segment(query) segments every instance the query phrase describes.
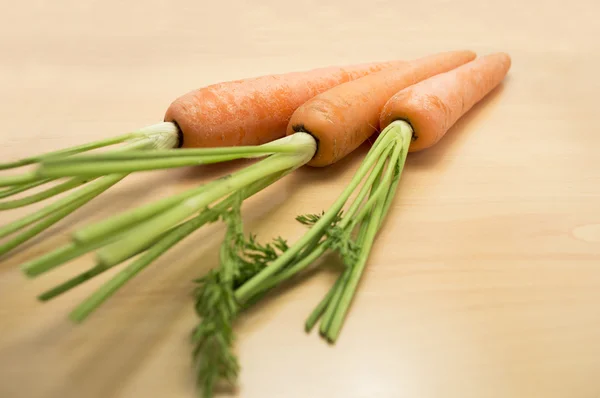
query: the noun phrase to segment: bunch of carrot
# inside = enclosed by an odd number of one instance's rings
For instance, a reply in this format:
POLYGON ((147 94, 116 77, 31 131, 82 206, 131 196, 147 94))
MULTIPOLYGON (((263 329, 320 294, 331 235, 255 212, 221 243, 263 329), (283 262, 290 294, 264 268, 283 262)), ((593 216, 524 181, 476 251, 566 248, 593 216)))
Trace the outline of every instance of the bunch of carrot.
POLYGON ((2 165, 2 169, 38 164, 33 172, 0 178, 1 197, 8 197, 69 176, 68 181, 26 198, 0 203, 1 210, 37 202, 87 183, 85 187, 27 217, 0 228, 1 237, 38 223, 0 248, 0 253, 8 252, 72 212, 132 172, 222 162, 240 158, 263 158, 250 166, 202 186, 132 210, 74 232, 70 243, 21 265, 26 275, 33 277, 91 251, 96 251, 96 264, 87 271, 39 296, 48 300, 129 259, 134 260, 72 312, 71 318, 80 322, 126 282, 200 226, 222 219, 228 227, 220 252, 220 265, 197 280, 195 307, 201 321, 193 333, 195 366, 198 372, 198 382, 207 398, 219 380, 235 381, 240 367, 232 351, 233 324, 238 314, 269 291, 306 269, 328 250, 337 251, 346 265, 338 280, 305 323, 308 331, 320 320, 320 333, 331 342, 337 341, 375 239, 395 195, 408 152, 426 149, 438 142, 459 119, 503 80, 512 62, 505 52, 479 57, 467 50, 437 54, 415 60, 322 69, 222 83, 190 92, 174 101, 167 111, 164 122, 126 135, 2 165), (269 244, 259 244, 252 235, 244 237, 240 210, 241 202, 304 164, 321 168, 339 161, 377 133, 377 139, 347 187, 325 213, 297 217, 310 229, 292 246, 279 237, 269 244), (84 154, 89 150, 126 142, 118 150, 84 154))

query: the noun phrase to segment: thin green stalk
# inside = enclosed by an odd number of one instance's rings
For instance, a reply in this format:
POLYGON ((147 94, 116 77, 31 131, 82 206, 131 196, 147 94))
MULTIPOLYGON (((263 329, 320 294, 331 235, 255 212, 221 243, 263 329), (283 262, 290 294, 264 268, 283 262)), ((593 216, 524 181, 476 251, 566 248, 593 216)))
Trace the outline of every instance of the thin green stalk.
POLYGON ((275 153, 295 153, 298 149, 287 144, 281 143, 278 144, 251 146, 219 147, 209 148, 182 148, 153 150, 152 152, 144 151, 129 151, 125 153, 117 153, 111 152, 79 155, 61 159, 54 159, 43 162, 48 165, 63 165, 73 163, 125 160, 142 160, 186 157, 243 155, 244 157, 250 155, 264 156, 275 153))
MULTIPOLYGON (((98 251, 97 256, 99 263, 108 266, 120 262, 123 258, 128 257, 130 253, 145 245, 158 234, 175 225, 208 206, 213 202, 233 192, 241 189, 261 179, 288 169, 294 169, 306 163, 314 153, 315 147, 313 144, 310 151, 303 151, 297 154, 275 154, 257 163, 218 180, 211 189, 187 199, 181 203, 149 220, 136 226, 123 239, 108 246, 98 251)), ((313 138, 307 134, 299 133, 298 138, 300 142, 315 142, 313 138)))
POLYGON ((29 172, 18 175, 12 176, 8 176, 0 177, 0 187, 14 186, 21 185, 30 184, 37 181, 39 177, 36 172, 29 172))
POLYGON ((379 224, 380 219, 383 206, 383 200, 373 210, 372 217, 368 224, 369 226, 364 241, 364 245, 360 254, 359 260, 350 273, 348 281, 343 291, 327 332, 327 338, 330 342, 334 343, 337 339, 341 330, 342 325, 347 313, 360 279, 364 270, 379 224))
MULTIPOLYGON (((350 275, 355 264, 346 264, 346 268, 342 274, 338 279, 338 283, 331 289, 332 297, 321 320, 320 331, 319 330, 320 335, 328 339, 327 336, 335 313, 338 308, 343 292, 347 285, 350 275)), ((356 241, 358 247, 362 247, 365 239, 368 228, 368 223, 361 223, 356 241)), ((377 169, 370 175, 375 177, 370 181, 371 187, 371 191, 378 185, 382 175, 382 169, 377 169)), ((354 224, 346 228, 354 229, 354 224)))
POLYGON ((102 267, 96 266, 55 287, 39 295, 38 298, 41 301, 48 301, 74 288, 98 275, 105 271, 102 267))
POLYGON ((86 318, 98 307, 118 290, 122 286, 136 275, 152 262, 163 254, 180 241, 209 221, 213 215, 208 212, 203 212, 202 214, 189 221, 182 225, 175 228, 160 240, 151 246, 141 257, 130 264, 121 271, 108 282, 103 285, 73 310, 70 315, 70 319, 76 322, 81 322, 86 318))
POLYGON ((6 198, 37 187, 41 185, 45 184, 54 180, 55 179, 44 179, 26 184, 20 185, 13 187, 7 188, 1 191, 0 192, 0 199, 6 198))
MULTIPOLYGON (((405 166, 409 148, 412 137, 412 129, 406 127, 408 126, 400 125, 401 130, 399 134, 402 136, 402 141, 403 149, 397 164, 397 172, 392 183, 385 202, 383 212, 384 215, 387 215, 392 202, 395 196, 404 167, 405 166)), ((386 217, 382 217, 379 228, 380 228, 382 223, 385 218, 386 217)))
POLYGON ((310 332, 314 326, 322 316, 340 284, 342 283, 342 279, 340 275, 336 281, 334 285, 323 298, 308 317, 305 323, 305 331, 310 332))
POLYGON ((390 153, 394 149, 394 144, 387 147, 370 173, 358 194, 340 222, 340 228, 344 228, 353 218, 371 189, 375 180, 378 179, 385 165, 390 153))
POLYGON ((119 235, 114 235, 102 240, 84 244, 79 244, 71 242, 61 247, 25 263, 21 264, 20 269, 25 275, 32 278, 40 275, 53 269, 58 266, 99 248, 113 241, 119 237, 119 235))
POLYGON ((373 206, 381 201, 384 202, 390 187, 393 176, 396 170, 396 166, 402 150, 402 145, 396 145, 392 155, 388 163, 388 168, 386 169, 382 182, 375 186, 369 198, 364 206, 362 206, 358 214, 353 218, 352 223, 355 225, 363 220, 373 206))
POLYGON ((72 236, 75 241, 82 244, 104 239, 116 232, 125 230, 155 216, 167 209, 181 202, 186 199, 202 192, 211 187, 212 182, 202 186, 182 192, 173 196, 130 210, 96 223, 92 224, 74 232, 72 236))
POLYGON ((330 324, 325 335, 329 341, 333 343, 337 340, 359 282, 362 275, 376 235, 388 209, 391 201, 389 193, 396 189, 399 178, 398 170, 402 171, 413 130, 408 125, 400 124, 399 128, 394 132, 398 139, 399 144, 394 151, 389 163, 389 167, 381 181, 377 181, 367 204, 361 211, 367 208, 371 213, 367 221, 361 224, 361 231, 366 223, 367 225, 364 234, 359 235, 361 251, 358 261, 352 268, 348 282, 341 296, 330 324), (372 198, 376 198, 373 206, 368 209, 368 203, 372 198), (385 197, 382 193, 386 193, 385 197))
POLYGON ((126 176, 127 175, 109 175, 91 183, 66 197, 62 198, 51 204, 37 211, 14 222, 6 225, 0 228, 0 237, 6 236, 50 215, 68 205, 78 200, 91 194, 96 196, 103 192, 126 176))
MULTIPOLYGON (((97 239, 101 239, 110 234, 133 226, 147 220, 193 196, 198 195, 211 189, 216 185, 221 184, 221 180, 216 180, 201 186, 138 208, 93 224, 75 232, 72 237, 78 242, 81 243, 89 242, 97 239)), ((262 145, 263 148, 267 148, 284 153, 290 152, 295 153, 299 151, 298 142, 291 140, 285 140, 281 139, 279 145, 262 145)), ((237 152, 236 147, 230 148, 211 148, 189 149, 195 153, 211 152, 232 153, 250 154, 254 151, 244 152, 237 152)), ((154 150, 148 153, 161 152, 161 150, 154 150)), ((175 153, 182 150, 173 150, 175 153)), ((255 147, 243 147, 249 149, 255 147)))
POLYGON ((324 244, 320 244, 316 249, 312 251, 306 256, 292 266, 284 269, 279 273, 273 276, 261 284, 260 290, 255 292, 254 295, 263 293, 269 290, 307 268, 310 265, 326 251, 328 247, 324 244))
MULTIPOLYGON (((233 205, 235 199, 234 194, 223 201, 210 210, 206 210, 199 215, 172 229, 151 246, 141 257, 130 264, 114 277, 103 285, 83 302, 71 313, 70 318, 76 322, 81 322, 86 318, 121 287, 155 260, 175 245, 208 222, 213 221, 215 215, 219 215, 233 205)), ((282 177, 284 173, 268 177, 252 184, 242 191, 242 201, 257 193, 282 177)))
MULTIPOLYGON (((88 270, 57 286, 40 295, 39 299, 43 301, 47 301, 76 287, 99 275, 112 267, 107 267, 97 264, 88 270)), ((155 243, 158 239, 156 239, 147 246, 140 249, 130 255, 130 257, 123 260, 123 262, 145 251, 155 243)), ((115 264, 114 266, 119 264, 115 264)))
POLYGON ((315 235, 322 233, 323 229, 328 227, 332 221, 339 213, 344 204, 366 174, 376 162, 381 154, 394 137, 391 135, 383 135, 378 138, 370 153, 360 166, 350 183, 330 208, 308 232, 291 248, 285 252, 276 260, 234 292, 237 300, 242 303, 248 299, 256 291, 260 290, 260 285, 279 271, 289 263, 305 245, 311 241, 315 235))
POLYGON ((44 177, 81 176, 96 176, 115 173, 125 173, 145 171, 203 165, 223 162, 240 159, 240 155, 236 154, 232 155, 201 156, 195 157, 190 156, 180 157, 172 157, 153 159, 131 160, 107 161, 100 161, 94 162, 90 161, 78 163, 70 163, 54 165, 49 163, 44 165, 42 169, 38 171, 38 174, 44 177))
POLYGON ((31 195, 27 197, 5 202, 0 202, 0 210, 5 210, 12 209, 29 205, 39 202, 43 200, 88 183, 91 179, 78 178, 74 178, 70 180, 50 188, 44 191, 31 195))
MULTIPOLYGON (((160 149, 172 147, 176 147, 178 140, 178 132, 177 128, 174 124, 167 122, 163 122, 158 124, 141 129, 137 131, 119 136, 97 141, 90 143, 63 149, 7 163, 0 164, 0 170, 14 168, 42 162, 64 157, 111 145, 117 144, 130 141, 130 143, 120 150, 140 149, 149 146, 160 149)), ((5 186, 28 185, 39 181, 46 178, 40 174, 39 170, 24 173, 20 175, 0 177, 0 187, 5 186)))
POLYGON ((17 247, 33 238, 53 225, 60 221, 69 214, 95 197, 95 195, 91 194, 70 203, 47 217, 28 230, 23 232, 7 242, 0 245, 0 257, 17 247))
POLYGON ((343 292, 348 282, 350 274, 350 267, 347 267, 338 279, 338 281, 331 290, 332 292, 332 297, 328 305, 323 314, 319 330, 320 336, 326 336, 327 332, 331 325, 334 313, 338 306, 343 292))
POLYGON ((189 148, 167 149, 155 149, 151 151, 141 151, 129 150, 121 152, 113 152, 72 156, 67 158, 53 159, 44 162, 38 171, 39 175, 56 177, 69 176, 93 176, 116 173, 143 171, 209 164, 230 161, 235 159, 264 157, 276 153, 285 153, 292 154, 298 152, 298 144, 289 135, 272 142, 257 146, 222 147, 216 148, 189 148))
POLYGON ((137 133, 129 133, 123 135, 76 146, 55 151, 10 162, 0 164, 0 170, 15 168, 37 163, 49 159, 57 157, 66 156, 91 150, 120 143, 137 136, 137 133))

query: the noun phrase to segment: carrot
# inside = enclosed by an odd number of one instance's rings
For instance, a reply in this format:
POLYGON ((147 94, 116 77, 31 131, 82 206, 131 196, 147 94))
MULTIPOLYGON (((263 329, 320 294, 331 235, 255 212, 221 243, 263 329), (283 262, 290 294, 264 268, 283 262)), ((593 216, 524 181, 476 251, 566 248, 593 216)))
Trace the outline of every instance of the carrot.
POLYGON ((164 120, 178 125, 182 135, 181 147, 205 147, 257 145, 272 141, 283 136, 286 126, 293 111, 308 99, 332 87, 387 68, 403 65, 407 61, 393 61, 354 65, 343 67, 331 67, 315 69, 308 71, 264 76, 216 84, 192 91, 176 99, 168 108, 164 120))
MULTIPOLYGON (((231 100, 213 101, 207 91, 203 95, 190 94, 178 100, 170 119, 166 117, 166 126, 182 125, 184 148, 147 150, 145 139, 130 144, 140 146, 119 152, 63 156, 57 159, 44 159, 38 171, 43 178, 76 177, 71 185, 80 184, 86 178, 93 179, 92 190, 78 193, 75 203, 86 202, 132 171, 221 162, 241 158, 265 157, 256 163, 211 182, 112 217, 74 232, 70 243, 20 265, 28 277, 35 277, 86 253, 95 252, 95 266, 40 295, 40 300, 49 300, 128 260, 133 260, 73 310, 69 317, 80 323, 121 287, 163 254, 203 225, 222 220, 228 227, 219 254, 220 265, 196 281, 195 309, 201 320, 193 332, 194 362, 197 367, 197 382, 208 398, 216 382, 224 380, 234 383, 240 368, 232 351, 233 325, 239 314, 270 291, 306 269, 327 251, 337 251, 345 265, 336 283, 308 318, 305 327, 308 332, 320 321, 320 334, 333 344, 337 340, 378 233, 393 201, 415 132, 418 139, 446 130, 466 111, 497 85, 508 69, 505 57, 485 57, 473 60, 474 54, 466 50, 434 55, 376 72, 330 87, 290 112, 287 127, 279 138, 259 145, 236 145, 260 137, 249 129, 246 133, 224 127, 233 138, 229 141, 195 125, 186 127, 182 120, 189 119, 196 100, 224 111, 213 120, 226 120, 227 104, 256 109, 281 104, 281 98, 272 102, 246 105, 231 100), (378 130, 377 138, 348 185, 328 210, 322 213, 299 216, 297 220, 309 227, 309 231, 292 245, 278 237, 270 244, 260 244, 251 236, 244 236, 240 209, 243 201, 304 165, 321 166, 337 162, 378 130), (440 116, 437 108, 423 111, 411 106, 413 98, 438 98, 448 114, 440 116), (185 137, 200 137, 208 135, 216 147, 190 148, 193 143, 185 137), (444 124, 440 131, 421 123, 432 115, 438 115, 437 121, 444 124), (408 92, 412 93, 405 102, 391 102, 408 92), (393 110, 390 118, 382 122, 385 110, 393 110)), ((42 215, 27 218, 21 225, 45 217, 44 222, 60 217, 75 204, 59 200, 42 215)), ((260 118, 248 117, 248 126, 254 129, 264 123, 260 118)), ((282 125, 283 116, 272 116, 269 126, 282 125)), ((244 120, 234 124, 243 130, 244 120)))
POLYGON ((462 116, 499 84, 504 78, 511 66, 511 57, 505 53, 495 53, 477 59, 455 69, 420 82, 400 91, 389 99, 381 113, 379 125, 382 130, 396 120, 406 120, 414 130, 414 136, 409 151, 414 152, 428 148, 437 143, 455 123, 462 116))
POLYGON ((39 164, 38 170, 15 176, 0 177, 0 186, 11 187, 0 192, 0 197, 8 197, 45 184, 54 184, 58 178, 72 176, 77 177, 30 196, 16 200, 0 202, 0 210, 12 209, 36 203, 81 186, 86 185, 73 195, 62 198, 55 204, 0 228, 0 238, 16 232, 35 223, 37 227, 0 246, 0 255, 16 248, 60 220, 51 221, 51 214, 64 206, 65 216, 73 212, 132 172, 219 162, 281 151, 295 151, 294 146, 278 147, 272 144, 267 152, 262 148, 246 148, 242 146, 265 144, 285 136, 285 127, 294 110, 306 100, 336 85, 356 79, 372 73, 403 64, 408 61, 396 60, 313 69, 306 71, 264 76, 219 83, 192 91, 174 100, 165 113, 165 121, 124 135, 40 155, 0 165, 0 170, 39 164), (202 160, 187 155, 194 153, 189 151, 176 152, 176 157, 163 153, 162 149, 216 147, 223 149, 236 146, 236 149, 210 152, 215 156, 206 156, 208 152, 200 152, 202 160), (116 150, 103 152, 102 157, 95 157, 96 162, 80 162, 86 157, 79 154, 100 148, 109 147, 117 144, 126 144, 116 150), (120 174, 109 178, 105 177, 93 182, 89 181, 105 174, 120 174), (79 200, 89 196, 88 200, 79 200))
POLYGON ((421 58, 394 68, 390 68, 337 86, 321 94, 315 96, 296 109, 292 116, 287 128, 287 134, 303 131, 312 135, 318 140, 318 153, 307 165, 319 167, 330 165, 341 159, 353 151, 377 131, 380 111, 392 95, 402 89, 434 75, 445 72, 474 59, 476 55, 471 51, 457 51, 436 54, 421 58))
MULTIPOLYGON (((503 80, 511 65, 510 57, 504 53, 496 53, 476 59, 443 73, 435 75, 400 90, 386 102, 379 116, 381 132, 348 186, 328 210, 320 215, 311 215, 297 218, 302 222, 311 226, 310 230, 278 258, 236 289, 235 296, 240 303, 251 301, 257 297, 303 270, 330 248, 339 252, 346 267, 333 287, 305 322, 307 332, 321 319, 320 332, 329 342, 336 342, 365 267, 377 233, 393 200, 408 153, 434 145, 456 121, 499 84, 503 80), (343 208, 362 181, 362 186, 354 200, 342 214, 343 208)), ((355 81, 354 87, 362 80, 371 80, 390 71, 383 71, 355 81)), ((339 86, 330 91, 339 91, 344 86, 339 86)), ((355 104, 363 105, 357 100, 355 104)))

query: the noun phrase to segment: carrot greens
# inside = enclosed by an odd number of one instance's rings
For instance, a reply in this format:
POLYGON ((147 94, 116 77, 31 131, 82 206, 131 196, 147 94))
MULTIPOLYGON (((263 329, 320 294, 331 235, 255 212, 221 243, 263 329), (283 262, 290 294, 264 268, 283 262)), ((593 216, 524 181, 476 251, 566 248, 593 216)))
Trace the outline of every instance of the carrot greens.
POLYGON ((396 121, 382 131, 348 185, 326 212, 299 216, 295 219, 309 229, 292 245, 279 237, 269 244, 260 244, 253 235, 244 237, 241 210, 243 201, 312 160, 318 145, 311 135, 301 132, 258 146, 221 148, 167 149, 176 146, 170 139, 158 144, 156 139, 146 137, 128 144, 119 150, 97 153, 81 153, 92 148, 78 148, 51 156, 29 159, 18 164, 37 162, 36 181, 23 177, 23 183, 0 192, 6 196, 41 185, 41 181, 52 181, 68 177, 72 179, 46 191, 13 202, 0 202, 0 210, 30 204, 81 185, 85 186, 28 216, 0 228, 0 236, 6 236, 34 223, 36 225, 0 247, 0 253, 5 253, 42 231, 133 172, 214 163, 243 158, 261 158, 251 165, 203 185, 122 213, 72 232, 70 242, 21 265, 21 270, 32 279, 87 253, 95 252, 95 262, 90 268, 38 296, 43 301, 59 296, 113 267, 130 260, 122 269, 73 309, 69 317, 76 322, 82 322, 119 289, 165 253, 203 225, 223 221, 227 226, 219 257, 219 266, 195 280, 195 307, 199 321, 192 334, 193 358, 198 386, 206 398, 211 397, 216 386, 223 381, 235 384, 240 366, 234 352, 234 323, 240 313, 311 266, 327 252, 337 252, 343 265, 337 281, 306 320, 305 328, 308 332, 319 323, 320 334, 332 344, 337 340, 362 275, 373 244, 394 196, 412 139, 412 130, 408 122, 396 121))
MULTIPOLYGON (((0 201, 0 211, 22 207, 34 204, 79 187, 78 189, 35 212, 6 225, 0 227, 0 238, 6 237, 31 225, 35 224, 31 229, 27 230, 0 246, 0 256, 9 252, 36 236, 78 209, 126 177, 128 173, 114 173, 90 178, 77 175, 61 183, 55 185, 43 191, 32 194, 23 198, 4 201, 0 201)), ((8 186, 0 194, 0 198, 4 199, 47 184, 56 183, 59 177, 42 176, 43 164, 47 161, 68 158, 77 154, 96 149, 122 144, 118 147, 113 149, 114 153, 123 153, 137 151, 148 151, 176 147, 178 142, 178 134, 176 126, 171 123, 160 123, 137 131, 116 137, 56 151, 8 163, 0 164, 0 170, 10 169, 33 165, 39 166, 32 171, 15 175, 0 177, 0 186, 8 186)))
POLYGON ((307 319, 305 329, 309 332, 320 319, 320 334, 332 344, 337 340, 368 259, 372 246, 395 194, 405 162, 412 137, 412 130, 409 124, 403 121, 392 123, 381 133, 347 187, 327 211, 321 213, 298 216, 296 220, 308 227, 308 232, 291 246, 279 236, 271 243, 263 246, 257 243, 253 235, 244 238, 238 200, 230 211, 220 214, 227 222, 228 227, 220 252, 220 265, 196 281, 199 285, 196 291, 196 311, 200 320, 192 335, 192 340, 195 346, 193 354, 198 384, 206 398, 212 397, 213 391, 218 382, 224 381, 234 385, 239 371, 239 365, 232 348, 235 338, 233 331, 234 322, 241 312, 261 299, 268 292, 305 270, 327 251, 338 252, 344 267, 336 283, 307 319), (354 200, 349 198, 358 190, 354 200))
MULTIPOLYGON (((90 252, 95 252, 96 263, 89 269, 40 295, 39 300, 49 300, 128 260, 133 259, 114 277, 71 312, 71 318, 75 321, 82 321, 129 280, 167 251, 203 225, 222 219, 232 206, 262 190, 309 161, 316 151, 316 144, 313 138, 305 133, 298 133, 259 147, 250 147, 247 153, 239 149, 245 147, 233 147, 230 154, 222 148, 217 152, 232 159, 263 156, 264 158, 245 168, 195 188, 112 217, 73 232, 71 241, 65 245, 22 264, 21 269, 28 277, 37 277, 73 259, 90 252)), ((207 161, 213 161, 215 149, 194 149, 193 156, 198 164, 207 161)), ((59 219, 66 207, 59 200, 49 206, 52 211, 43 210, 59 219)), ((100 177, 90 185, 109 179, 110 183, 124 174, 109 174, 100 177)), ((77 179, 78 162, 73 161, 68 173, 77 179)), ((79 193, 79 201, 87 200, 93 193, 79 193)), ((172 157, 170 151, 162 151, 166 158, 172 157)))

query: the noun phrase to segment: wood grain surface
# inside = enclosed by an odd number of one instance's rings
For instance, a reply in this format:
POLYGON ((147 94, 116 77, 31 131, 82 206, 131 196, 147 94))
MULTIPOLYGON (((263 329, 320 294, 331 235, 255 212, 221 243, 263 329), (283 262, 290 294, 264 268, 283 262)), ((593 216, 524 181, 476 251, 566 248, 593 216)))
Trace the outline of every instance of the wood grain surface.
MULTIPOLYGON (((315 334, 305 335, 302 323, 336 278, 336 267, 325 267, 277 294, 243 316, 237 325, 237 351, 242 367, 238 390, 217 397, 281 398, 596 398, 600 397, 600 141, 598 112, 600 42, 599 3, 591 0, 570 2, 445 0, 403 1, 191 1, 59 1, 4 2, 0 37, 0 157, 5 161, 117 134, 160 121, 169 103, 182 93, 216 81, 337 64, 397 58, 412 58, 439 51, 467 48, 482 54, 504 50, 512 56, 513 66, 503 85, 466 115, 439 144, 430 150, 410 155, 391 213, 375 244, 374 251, 338 344, 330 347, 315 334)), ((12 255, 0 259, 0 398, 195 397, 189 334, 196 321, 191 301, 192 280, 216 264, 223 226, 204 227, 133 280, 83 324, 76 327, 65 318, 70 310, 118 269, 106 273, 54 301, 41 305, 35 295, 90 265, 89 255, 35 280, 26 280, 17 268, 20 263, 67 241, 69 230, 115 213, 189 188, 243 166, 236 164, 145 173, 131 176, 12 255)), ((294 242, 305 229, 294 221, 294 215, 325 210, 342 190, 367 150, 363 148, 330 169, 302 169, 248 201, 243 208, 246 227, 264 240, 280 234, 294 242)), ((0 213, 2 225, 41 206, 0 213)), ((324 261, 336 265, 335 256, 324 261)))

